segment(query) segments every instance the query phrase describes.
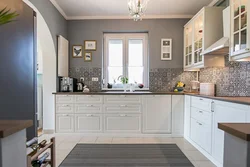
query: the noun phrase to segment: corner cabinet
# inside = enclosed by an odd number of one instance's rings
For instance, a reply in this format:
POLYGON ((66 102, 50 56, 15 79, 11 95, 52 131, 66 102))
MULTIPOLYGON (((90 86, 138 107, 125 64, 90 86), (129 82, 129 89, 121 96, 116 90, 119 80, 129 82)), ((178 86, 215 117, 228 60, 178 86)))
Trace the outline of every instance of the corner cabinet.
POLYGON ((250 8, 249 10, 250 4, 250 0, 232 0, 230 1, 231 7, 231 34, 230 59, 233 60, 243 60, 249 61, 250 59, 250 34, 249 36, 250 26, 249 24, 250 20, 250 8))
POLYGON ((184 27, 184 71, 199 71, 200 68, 202 68, 213 65, 220 66, 224 66, 224 61, 216 59, 216 62, 213 62, 213 56, 209 56, 203 57, 202 52, 218 40, 223 37, 223 20, 222 15, 223 7, 205 7, 199 11, 184 27))

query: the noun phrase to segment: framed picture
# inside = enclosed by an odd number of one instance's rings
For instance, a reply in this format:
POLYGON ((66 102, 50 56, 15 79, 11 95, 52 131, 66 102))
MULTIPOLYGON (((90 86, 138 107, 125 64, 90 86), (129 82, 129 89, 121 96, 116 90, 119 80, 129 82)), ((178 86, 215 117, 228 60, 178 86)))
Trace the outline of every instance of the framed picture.
POLYGON ((92 61, 92 53, 88 52, 85 52, 84 57, 84 61, 88 62, 92 61))
POLYGON ((85 51, 96 51, 97 47, 97 42, 92 40, 93 41, 89 40, 85 40, 87 41, 84 41, 84 47, 85 51))
POLYGON ((82 45, 75 45, 73 46, 73 50, 72 57, 75 58, 82 58, 83 57, 82 50, 82 45))
POLYGON ((162 39, 161 42, 161 60, 172 60, 172 39, 162 39))

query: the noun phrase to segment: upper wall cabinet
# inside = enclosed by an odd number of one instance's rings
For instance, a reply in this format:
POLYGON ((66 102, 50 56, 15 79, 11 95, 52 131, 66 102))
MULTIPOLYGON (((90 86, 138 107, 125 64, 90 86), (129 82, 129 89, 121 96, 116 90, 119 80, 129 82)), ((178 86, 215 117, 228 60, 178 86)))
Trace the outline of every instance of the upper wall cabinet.
POLYGON ((249 36, 250 27, 249 22, 250 24, 250 0, 232 0, 230 1, 231 11, 231 45, 230 49, 231 53, 230 55, 231 60, 244 60, 249 61, 250 59, 250 34, 249 36))
POLYGON ((224 58, 216 56, 216 57, 211 55, 207 56, 203 56, 201 53, 215 42, 219 40, 219 39, 223 37, 223 19, 222 15, 224 7, 203 7, 184 27, 184 71, 199 71, 199 69, 209 66, 224 66, 224 58))

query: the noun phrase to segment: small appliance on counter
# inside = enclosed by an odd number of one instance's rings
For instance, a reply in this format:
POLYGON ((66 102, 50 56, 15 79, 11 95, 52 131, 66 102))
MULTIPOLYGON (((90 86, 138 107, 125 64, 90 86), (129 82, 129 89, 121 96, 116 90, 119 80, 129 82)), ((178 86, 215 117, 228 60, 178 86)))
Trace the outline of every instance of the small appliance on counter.
POLYGON ((198 81, 193 81, 189 82, 191 83, 191 90, 190 91, 195 93, 198 92, 199 92, 200 86, 200 82, 198 81))
POLYGON ((75 92, 77 89, 77 79, 68 77, 59 77, 59 81, 60 89, 59 87, 60 92, 75 92))
POLYGON ((83 92, 84 84, 82 82, 78 82, 77 85, 77 92, 83 92))
POLYGON ((200 83, 200 93, 201 95, 214 96, 215 94, 215 84, 211 83, 200 83))

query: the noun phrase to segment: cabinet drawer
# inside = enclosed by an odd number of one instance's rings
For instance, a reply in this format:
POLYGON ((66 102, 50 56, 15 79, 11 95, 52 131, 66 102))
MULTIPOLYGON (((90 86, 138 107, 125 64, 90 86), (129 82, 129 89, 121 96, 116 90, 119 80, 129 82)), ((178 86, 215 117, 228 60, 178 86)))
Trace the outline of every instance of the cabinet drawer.
POLYGON ((70 95, 56 95, 56 103, 65 103, 63 104, 70 103, 74 103, 74 96, 70 95))
POLYGON ((72 114, 56 114, 56 132, 66 133, 73 132, 74 132, 74 115, 72 114))
POLYGON ((104 112, 107 113, 141 113, 141 107, 142 109, 141 105, 125 104, 113 104, 107 105, 109 104, 105 105, 104 106, 104 112))
POLYGON ((212 124, 212 114, 213 113, 209 112, 193 107, 191 107, 191 117, 203 123, 210 125, 212 124))
POLYGON ((75 113, 102 113, 102 104, 75 104, 75 113))
POLYGON ((128 133, 140 133, 141 131, 141 115, 139 114, 106 114, 105 117, 105 132, 121 133, 125 132, 128 133))
POLYGON ((199 97, 192 97, 191 100, 191 106, 192 106, 205 111, 211 111, 211 108, 212 100, 210 99, 199 97))
POLYGON ((75 132, 84 132, 93 133, 101 132, 103 131, 102 124, 103 126, 103 121, 102 114, 76 114, 75 117, 75 132))
POLYGON ((103 96, 97 95, 77 95, 75 98, 75 103, 91 103, 89 104, 94 103, 103 103, 103 96))
POLYGON ((123 103, 127 104, 126 103, 130 104, 128 103, 133 103, 133 104, 135 103, 140 104, 141 102, 141 96, 137 95, 107 95, 109 96, 104 96, 104 101, 105 105, 107 103, 117 103, 122 104, 120 103, 125 104, 123 103))
POLYGON ((72 104, 56 104, 56 113, 74 113, 74 105, 72 104))

